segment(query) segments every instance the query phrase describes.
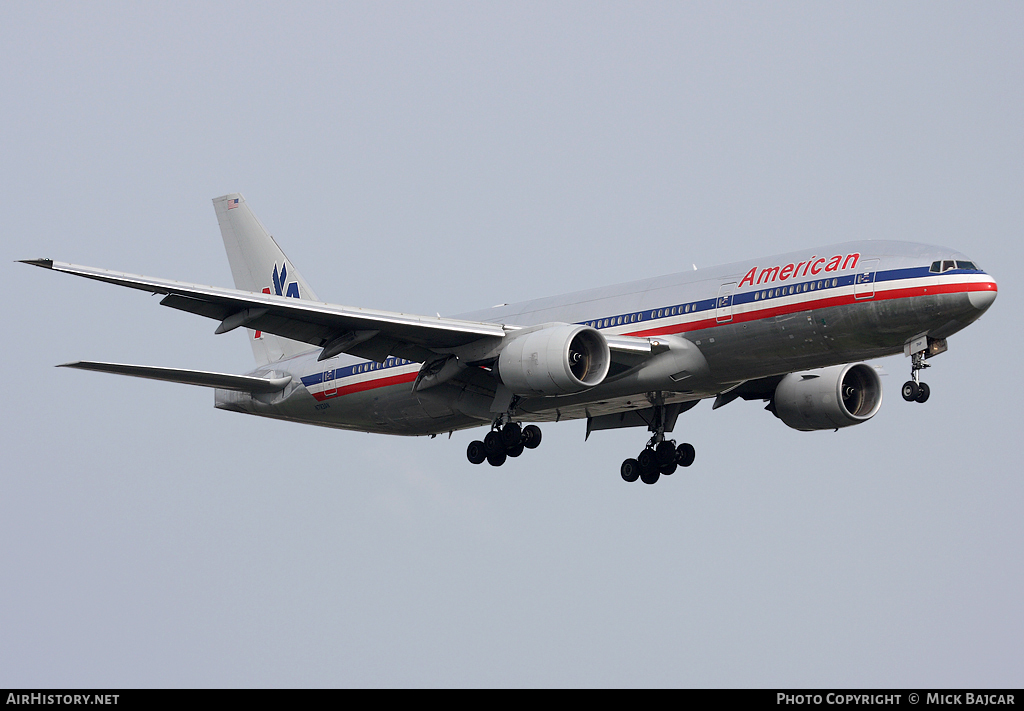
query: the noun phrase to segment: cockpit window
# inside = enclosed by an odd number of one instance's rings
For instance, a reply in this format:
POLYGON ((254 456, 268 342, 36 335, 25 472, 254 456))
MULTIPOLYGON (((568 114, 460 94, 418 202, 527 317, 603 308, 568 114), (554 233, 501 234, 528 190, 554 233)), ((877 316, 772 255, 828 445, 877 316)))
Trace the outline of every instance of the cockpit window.
POLYGON ((932 263, 929 271, 933 273, 940 273, 954 269, 958 269, 976 271, 981 271, 981 268, 971 261, 961 260, 941 260, 932 263))

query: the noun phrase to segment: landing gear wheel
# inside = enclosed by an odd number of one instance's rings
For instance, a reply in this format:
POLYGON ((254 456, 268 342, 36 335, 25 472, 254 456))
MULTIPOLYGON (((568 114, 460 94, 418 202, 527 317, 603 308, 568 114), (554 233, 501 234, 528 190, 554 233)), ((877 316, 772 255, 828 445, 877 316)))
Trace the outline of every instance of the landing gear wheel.
POLYGON ((504 453, 505 447, 501 433, 495 430, 491 430, 485 437, 483 441, 487 455, 494 455, 498 453, 504 453))
POLYGON ((655 450, 656 458, 659 467, 665 467, 675 462, 675 445, 669 441, 662 441, 657 446, 655 450))
POLYGON ((620 468, 620 473, 623 480, 630 483, 634 482, 640 477, 641 473, 640 466, 636 459, 625 459, 620 468))
POLYGON ((656 483, 659 479, 661 475, 659 471, 656 469, 652 471, 641 471, 640 477, 642 481, 646 484, 652 485, 656 483))
POLYGON ((646 448, 636 458, 642 473, 646 473, 657 472, 658 464, 654 449, 646 448))
POLYGON ((915 401, 918 397, 920 391, 920 387, 914 380, 905 382, 901 391, 903 399, 908 402, 915 401))
POLYGON ((664 476, 668 476, 674 473, 677 469, 677 465, 675 462, 669 463, 671 464, 660 466, 660 474, 664 476))
POLYGON ((523 453, 524 449, 524 445, 520 441, 520 443, 506 450, 507 456, 514 458, 519 456, 523 453))
POLYGON ((694 462, 695 456, 695 449, 690 443, 683 443, 678 446, 676 450, 676 463, 683 467, 689 467, 694 462))
POLYGON ((476 440, 470 443, 467 449, 467 457, 472 464, 481 464, 487 457, 484 442, 476 440))
POLYGON ((692 445, 685 441, 683 444, 676 448, 676 463, 680 466, 689 466, 697 455, 692 445))
POLYGON ((923 403, 927 401, 930 395, 930 389, 927 384, 922 382, 918 384, 918 392, 914 400, 919 403, 923 403))
POLYGON ((540 428, 535 425, 527 425, 522 431, 523 445, 529 449, 534 449, 538 447, 541 441, 542 434, 540 428))
POLYGON ((486 458, 489 464, 493 466, 498 467, 504 464, 506 460, 507 456, 505 451, 501 451, 495 454, 488 454, 486 458))
POLYGON ((506 449, 510 449, 519 445, 522 440, 522 429, 519 424, 510 422, 501 429, 501 438, 506 449))

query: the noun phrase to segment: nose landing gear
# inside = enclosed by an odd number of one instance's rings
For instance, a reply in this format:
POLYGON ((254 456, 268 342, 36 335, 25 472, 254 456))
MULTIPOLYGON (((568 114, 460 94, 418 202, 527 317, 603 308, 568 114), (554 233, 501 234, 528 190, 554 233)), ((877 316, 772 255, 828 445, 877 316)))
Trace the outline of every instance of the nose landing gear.
POLYGON ((926 351, 922 350, 912 355, 912 379, 903 384, 901 391, 902 396, 905 401, 911 402, 915 401, 921 403, 927 401, 930 395, 930 389, 927 383, 920 382, 920 371, 931 366, 925 360, 925 355, 926 351))
POLYGON ((904 349, 904 354, 911 357, 912 379, 906 382, 902 387, 901 392, 903 399, 909 402, 915 401, 921 403, 927 401, 930 395, 930 389, 928 385, 920 381, 920 371, 931 366, 926 360, 949 349, 946 339, 940 339, 922 334, 907 342, 904 349))

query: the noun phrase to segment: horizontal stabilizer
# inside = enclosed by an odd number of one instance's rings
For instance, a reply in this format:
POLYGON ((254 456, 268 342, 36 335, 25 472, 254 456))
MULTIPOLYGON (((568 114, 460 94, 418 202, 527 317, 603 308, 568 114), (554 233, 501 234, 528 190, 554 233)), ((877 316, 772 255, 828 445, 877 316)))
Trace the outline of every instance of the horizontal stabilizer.
POLYGON ((268 393, 280 391, 293 379, 290 375, 279 378, 271 378, 190 370, 184 369, 85 361, 78 361, 57 366, 117 374, 178 383, 253 393, 268 393))

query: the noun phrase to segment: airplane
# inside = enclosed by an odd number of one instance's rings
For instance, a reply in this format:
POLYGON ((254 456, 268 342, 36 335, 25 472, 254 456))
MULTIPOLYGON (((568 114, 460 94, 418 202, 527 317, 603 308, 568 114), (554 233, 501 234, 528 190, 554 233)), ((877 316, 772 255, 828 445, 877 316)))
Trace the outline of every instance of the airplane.
POLYGON ((995 302, 997 282, 964 254, 940 246, 866 239, 495 307, 447 318, 322 303, 238 192, 213 199, 236 289, 198 285, 40 259, 22 260, 27 264, 162 295, 160 304, 216 320, 216 335, 246 327, 257 364, 251 372, 234 374, 80 360, 61 366, 214 388, 215 408, 333 428, 399 435, 430 435, 483 426, 490 429, 466 448, 470 463, 498 466, 541 444, 539 423, 586 418, 586 437, 598 430, 644 426, 651 435, 642 451, 620 464, 621 479, 652 484, 695 461, 695 447, 668 438, 681 414, 710 397, 715 410, 737 399, 760 400, 783 424, 801 431, 834 430, 867 422, 882 406, 882 386, 877 370, 862 361, 902 353, 911 359, 911 377, 900 391, 905 401, 925 403, 931 388, 919 378, 931 358, 948 350, 947 339, 979 318, 995 302))

